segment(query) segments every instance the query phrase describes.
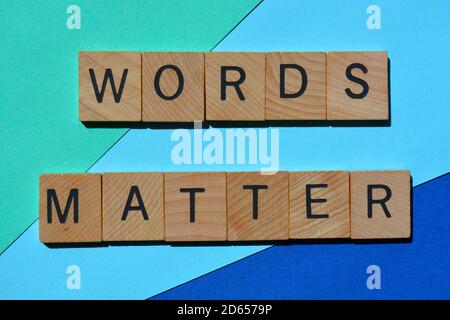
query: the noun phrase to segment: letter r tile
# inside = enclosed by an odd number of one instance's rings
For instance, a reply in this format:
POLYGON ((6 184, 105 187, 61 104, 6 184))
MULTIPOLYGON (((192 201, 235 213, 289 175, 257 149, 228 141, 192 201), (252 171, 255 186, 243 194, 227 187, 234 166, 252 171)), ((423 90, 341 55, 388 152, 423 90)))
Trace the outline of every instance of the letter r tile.
POLYGON ((350 172, 351 204, 351 235, 352 239, 380 239, 409 238, 411 234, 411 180, 409 171, 361 171, 361 172, 350 172))
POLYGON ((164 192, 165 214, 165 241, 223 241, 227 240, 226 187, 226 174, 222 172, 181 172, 179 173, 164 173, 164 192))
POLYGON ((102 177, 98 174, 45 174, 40 176, 39 221, 39 233, 40 241, 46 243, 71 243, 94 242, 101 242, 102 238, 102 221, 101 185, 102 177))
POLYGON ((206 120, 231 121, 261 121, 265 119, 265 53, 257 52, 207 52, 205 56, 206 102, 206 120))
POLYGON ((283 240, 288 239, 289 233, 288 223, 289 207, 289 197, 288 184, 289 180, 287 172, 280 172, 270 175, 263 175, 258 172, 229 172, 227 175, 227 204, 228 226, 228 241, 253 240, 283 240))

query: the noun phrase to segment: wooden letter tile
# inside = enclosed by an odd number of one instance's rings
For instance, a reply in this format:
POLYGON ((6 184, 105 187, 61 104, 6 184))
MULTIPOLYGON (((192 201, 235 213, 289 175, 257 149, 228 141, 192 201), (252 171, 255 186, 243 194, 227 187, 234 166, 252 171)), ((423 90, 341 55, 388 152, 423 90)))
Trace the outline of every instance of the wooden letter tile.
POLYGON ((141 121, 141 53, 137 52, 79 52, 79 119, 83 121, 141 121))
POLYGON ((264 120, 265 116, 265 53, 225 52, 210 52, 205 54, 206 96, 206 120, 264 120))
POLYGON ((143 121, 152 122, 192 122, 197 120, 201 121, 204 120, 205 101, 204 96, 204 53, 198 52, 145 52, 142 57, 143 71, 142 77, 143 87, 143 121))
POLYGON ((227 239, 226 200, 226 174, 219 172, 189 172, 185 173, 164 173, 165 221, 165 237, 166 241, 224 241, 227 239))
POLYGON ((388 63, 387 52, 332 52, 327 54, 327 120, 389 120, 388 63))
POLYGON ((164 240, 164 222, 163 199, 163 173, 144 172, 140 173, 108 173, 103 175, 103 241, 139 241, 164 240))
POLYGON ((327 172, 289 172, 290 192, 290 239, 346 238, 350 238, 350 216, 349 173, 344 171, 331 171, 327 172))
POLYGON ((410 175, 409 171, 367 171, 363 172, 350 172, 351 199, 351 239, 409 238, 411 234, 411 205, 410 201, 411 185, 410 175))
POLYGON ((266 54, 266 120, 326 120, 326 53, 320 52, 272 52, 266 54))
POLYGON ((40 176, 39 223, 39 231, 40 241, 46 243, 71 243, 94 242, 101 242, 102 238, 102 210, 101 189, 102 179, 101 175, 91 174, 45 174, 40 176))
POLYGON ((228 240, 232 241, 245 240, 279 240, 288 239, 289 233, 288 227, 289 203, 289 180, 287 172, 279 172, 273 175, 262 175, 258 172, 231 172, 227 174, 227 204, 228 226, 228 240))

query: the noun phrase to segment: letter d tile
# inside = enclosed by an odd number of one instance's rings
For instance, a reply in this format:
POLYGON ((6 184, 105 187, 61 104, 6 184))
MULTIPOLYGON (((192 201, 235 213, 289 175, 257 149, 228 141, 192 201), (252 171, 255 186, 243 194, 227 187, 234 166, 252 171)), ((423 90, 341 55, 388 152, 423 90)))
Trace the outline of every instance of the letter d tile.
POLYGON ((322 52, 272 52, 266 54, 266 120, 326 120, 326 53, 322 52))

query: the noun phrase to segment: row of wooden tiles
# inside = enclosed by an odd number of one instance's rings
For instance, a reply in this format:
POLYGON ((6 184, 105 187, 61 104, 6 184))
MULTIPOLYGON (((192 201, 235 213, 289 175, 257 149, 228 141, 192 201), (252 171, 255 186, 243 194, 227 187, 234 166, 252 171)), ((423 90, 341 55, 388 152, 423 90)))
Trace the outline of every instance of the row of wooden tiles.
POLYGON ((388 58, 386 51, 368 51, 364 52, 212 52, 79 52, 79 120, 84 121, 168 122, 217 121, 312 120, 389 120, 388 58))
POLYGON ((95 242, 108 241, 237 241, 336 238, 369 239, 409 238, 411 233, 410 182, 410 171, 316 171, 312 172, 281 172, 271 175, 263 175, 253 172, 119 173, 91 174, 48 174, 40 176, 40 240, 45 243, 95 242))

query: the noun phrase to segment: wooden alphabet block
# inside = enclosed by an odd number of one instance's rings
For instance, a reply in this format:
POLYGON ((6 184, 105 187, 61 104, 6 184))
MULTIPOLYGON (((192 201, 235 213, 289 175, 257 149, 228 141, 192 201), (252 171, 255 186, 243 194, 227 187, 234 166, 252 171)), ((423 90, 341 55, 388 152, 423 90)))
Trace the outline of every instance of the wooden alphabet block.
POLYGON ((146 172, 138 173, 107 173, 103 175, 103 241, 141 241, 164 240, 163 179, 163 173, 151 172, 146 172))
POLYGON ((154 122, 184 122, 203 121, 205 112, 204 83, 204 53, 200 52, 145 52, 142 56, 143 72, 142 76, 143 88, 143 121, 154 122))
POLYGON ((343 238, 350 238, 350 216, 349 173, 344 171, 327 171, 322 172, 289 172, 290 206, 290 239, 298 239, 343 238))
POLYGON ((410 238, 411 233, 411 201, 410 197, 411 189, 410 171, 361 171, 361 172, 350 172, 351 200, 351 235, 352 239, 410 238))
POLYGON ((257 120, 264 120, 265 116, 265 53, 233 52, 207 52, 205 56, 206 94, 206 120, 242 120, 246 121, 257 120))
POLYGON ((266 120, 326 120, 326 53, 322 52, 271 52, 266 54, 266 120))
POLYGON ((141 121, 141 53, 137 52, 79 52, 79 117, 80 121, 141 121))
POLYGON ((288 239, 289 231, 288 223, 289 209, 289 180, 287 172, 281 172, 271 175, 262 175, 258 172, 229 172, 227 175, 227 204, 228 226, 228 241, 249 240, 279 240, 288 239))
POLYGON ((327 54, 327 120, 389 120, 388 64, 387 52, 331 52, 327 54))
POLYGON ((40 176, 39 223, 39 233, 40 241, 46 243, 67 243, 102 242, 102 224, 101 175, 93 174, 45 174, 40 176))
POLYGON ((221 172, 188 172, 184 173, 164 173, 165 219, 165 237, 166 241, 225 241, 227 237, 226 202, 226 174, 221 172))

